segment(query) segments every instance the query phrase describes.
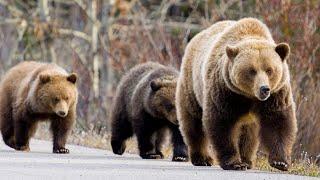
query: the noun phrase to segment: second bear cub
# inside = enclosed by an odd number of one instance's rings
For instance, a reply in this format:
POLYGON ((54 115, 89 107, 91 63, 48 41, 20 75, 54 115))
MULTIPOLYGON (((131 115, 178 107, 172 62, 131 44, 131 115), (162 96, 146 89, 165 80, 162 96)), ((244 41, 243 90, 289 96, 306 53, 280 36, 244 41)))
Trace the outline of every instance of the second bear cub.
POLYGON ((165 135, 165 129, 169 129, 172 134, 172 142, 174 147, 173 152, 173 161, 187 161, 187 149, 179 130, 177 123, 175 104, 175 94, 178 71, 156 63, 144 63, 146 64, 139 65, 130 70, 122 79, 117 89, 116 95, 111 113, 112 131, 111 145, 114 153, 120 155, 124 153, 126 146, 125 141, 135 133, 137 137, 140 154, 141 157, 145 159, 156 159, 163 158, 163 154, 161 152, 161 148, 165 135))

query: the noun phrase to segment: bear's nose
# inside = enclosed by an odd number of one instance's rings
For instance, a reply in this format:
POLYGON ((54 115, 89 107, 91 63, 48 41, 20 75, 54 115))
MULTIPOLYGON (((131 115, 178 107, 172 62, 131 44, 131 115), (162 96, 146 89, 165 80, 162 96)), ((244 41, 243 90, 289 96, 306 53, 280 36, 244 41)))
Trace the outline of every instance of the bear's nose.
POLYGON ((58 111, 58 115, 62 117, 63 117, 67 114, 63 111, 58 111))
POLYGON ((270 93, 270 88, 267 86, 261 86, 260 89, 260 93, 262 94, 266 94, 270 93))

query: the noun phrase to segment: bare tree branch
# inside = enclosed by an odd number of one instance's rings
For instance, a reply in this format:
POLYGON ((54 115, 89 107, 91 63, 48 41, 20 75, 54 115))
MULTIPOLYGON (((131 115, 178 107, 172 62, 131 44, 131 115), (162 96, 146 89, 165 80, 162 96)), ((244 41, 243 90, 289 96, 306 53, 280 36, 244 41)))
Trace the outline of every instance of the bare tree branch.
POLYGON ((10 12, 10 14, 14 16, 15 17, 22 17, 24 13, 22 12, 14 6, 11 5, 7 2, 3 0, 0 0, 0 4, 7 8, 10 12))
POLYGON ((58 34, 62 35, 66 35, 71 36, 69 35, 76 37, 81 38, 89 42, 90 44, 92 40, 92 38, 85 33, 83 32, 70 29, 56 28, 58 29, 54 29, 56 30, 58 34))

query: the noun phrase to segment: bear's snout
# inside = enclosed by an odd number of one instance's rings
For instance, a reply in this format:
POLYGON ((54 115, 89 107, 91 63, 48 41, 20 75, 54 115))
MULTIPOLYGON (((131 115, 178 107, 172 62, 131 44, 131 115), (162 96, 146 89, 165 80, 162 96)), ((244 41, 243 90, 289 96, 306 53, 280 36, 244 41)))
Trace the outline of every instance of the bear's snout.
POLYGON ((259 99, 262 101, 266 100, 270 95, 270 90, 269 86, 261 86, 260 88, 259 95, 259 99))
POLYGON ((64 117, 68 114, 64 111, 58 111, 57 113, 60 117, 64 117))
POLYGON ((68 104, 64 101, 59 102, 57 105, 56 105, 54 109, 55 109, 54 111, 58 116, 63 118, 67 116, 68 114, 68 108, 69 110, 68 104))

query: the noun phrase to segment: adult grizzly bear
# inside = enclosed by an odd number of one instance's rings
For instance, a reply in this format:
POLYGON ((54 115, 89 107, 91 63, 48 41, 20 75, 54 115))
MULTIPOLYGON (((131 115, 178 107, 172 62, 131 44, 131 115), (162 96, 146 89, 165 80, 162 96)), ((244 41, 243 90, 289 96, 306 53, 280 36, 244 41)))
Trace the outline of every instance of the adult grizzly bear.
POLYGON ((295 106, 292 95, 287 61, 290 51, 289 47, 286 43, 275 44, 267 27, 257 19, 251 18, 245 18, 238 21, 224 21, 216 23, 194 37, 188 45, 185 52, 178 81, 176 98, 177 114, 182 133, 188 146, 192 164, 198 166, 212 166, 212 159, 208 153, 208 140, 213 146, 220 165, 225 170, 244 170, 248 168, 252 168, 259 142, 260 141, 269 155, 269 162, 271 166, 281 170, 288 170, 292 146, 296 136, 297 129, 296 125, 295 106))
POLYGON ((74 74, 69 74, 62 68, 54 64, 39 63, 31 61, 27 61, 19 64, 10 69, 5 75, 2 80, 0 88, 0 119, 1 131, 4 142, 9 146, 17 150, 24 151, 30 151, 29 144, 30 137, 36 132, 37 123, 41 120, 51 120, 51 128, 53 135, 53 153, 69 153, 69 150, 65 148, 66 140, 71 128, 75 121, 76 116, 77 92, 76 84, 77 76, 74 74))
POLYGON ((166 67, 157 63, 153 63, 149 63, 141 64, 131 69, 122 79, 117 89, 116 95, 114 100, 114 104, 111 110, 112 133, 111 142, 113 153, 121 155, 126 149, 125 141, 135 133, 137 137, 140 156, 145 159, 155 159, 164 158, 161 149, 165 133, 164 134, 164 129, 168 129, 172 132, 173 154, 172 161, 187 161, 187 149, 178 127, 177 122, 175 103, 175 95, 178 71, 172 68, 166 67))

